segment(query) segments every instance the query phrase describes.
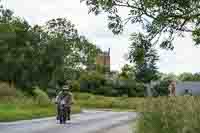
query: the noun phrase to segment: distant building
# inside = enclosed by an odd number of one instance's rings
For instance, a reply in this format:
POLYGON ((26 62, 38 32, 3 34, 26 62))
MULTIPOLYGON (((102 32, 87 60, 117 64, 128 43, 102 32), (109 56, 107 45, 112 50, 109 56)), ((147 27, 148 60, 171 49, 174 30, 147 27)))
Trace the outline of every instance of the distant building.
POLYGON ((196 82, 187 81, 183 82, 177 82, 176 84, 175 95, 178 96, 184 95, 185 91, 187 90, 194 96, 200 96, 200 82, 196 82))
POLYGON ((101 53, 98 55, 97 54, 96 61, 96 65, 101 67, 101 68, 105 69, 105 72, 110 72, 110 47, 108 51, 105 51, 101 53))

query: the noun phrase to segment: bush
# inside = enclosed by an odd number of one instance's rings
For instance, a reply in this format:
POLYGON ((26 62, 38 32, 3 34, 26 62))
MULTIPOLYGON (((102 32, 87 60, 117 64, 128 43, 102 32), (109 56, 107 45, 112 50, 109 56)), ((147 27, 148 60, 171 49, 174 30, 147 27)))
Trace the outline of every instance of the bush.
POLYGON ((43 106, 48 106, 51 102, 47 94, 45 94, 47 93, 42 90, 38 88, 35 88, 34 90, 35 100, 38 105, 43 106))
POLYGON ((72 91, 75 92, 80 92, 80 83, 77 81, 72 81, 71 86, 72 91))
POLYGON ((99 87, 104 86, 106 80, 105 79, 104 75, 100 74, 102 73, 94 72, 88 72, 90 73, 86 73, 82 74, 80 78, 79 79, 79 80, 81 84, 81 91, 84 92, 91 92, 98 88, 101 88, 99 87))
POLYGON ((144 97, 146 92, 145 89, 146 91, 146 89, 143 83, 137 83, 136 86, 136 96, 139 97, 144 97))
POLYGON ((93 99, 94 97, 95 96, 88 93, 75 93, 74 96, 75 101, 76 100, 79 99, 77 100, 82 100, 93 99))
POLYGON ((116 95, 117 92, 114 90, 115 89, 110 86, 101 86, 101 87, 94 90, 93 93, 96 94, 107 96, 112 96, 116 95))
POLYGON ((145 86, 141 83, 136 83, 132 81, 133 82, 127 81, 125 83, 125 79, 122 83, 121 81, 121 85, 118 86, 120 87, 117 87, 118 94, 121 96, 124 95, 128 95, 130 97, 144 97, 145 95, 145 86))
POLYGON ((160 83, 152 88, 152 92, 153 96, 157 97, 158 96, 167 96, 169 93, 168 86, 169 88, 170 81, 168 80, 162 80, 160 83))

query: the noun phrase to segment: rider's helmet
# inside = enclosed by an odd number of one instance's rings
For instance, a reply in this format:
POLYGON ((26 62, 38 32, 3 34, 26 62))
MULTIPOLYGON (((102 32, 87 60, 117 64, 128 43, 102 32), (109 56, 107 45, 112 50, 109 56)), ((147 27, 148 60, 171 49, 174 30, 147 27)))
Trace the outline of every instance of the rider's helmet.
POLYGON ((65 82, 65 83, 62 88, 63 92, 68 92, 69 91, 69 87, 68 82, 65 82))

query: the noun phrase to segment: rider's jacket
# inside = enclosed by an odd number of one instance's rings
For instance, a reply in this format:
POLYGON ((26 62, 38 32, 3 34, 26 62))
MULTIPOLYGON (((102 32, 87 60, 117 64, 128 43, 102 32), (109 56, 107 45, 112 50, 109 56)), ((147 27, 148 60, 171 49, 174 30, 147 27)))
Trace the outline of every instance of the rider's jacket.
POLYGON ((56 102, 60 105, 60 104, 64 104, 66 107, 70 107, 73 103, 73 97, 72 93, 69 92, 65 93, 60 92, 56 98, 56 102))

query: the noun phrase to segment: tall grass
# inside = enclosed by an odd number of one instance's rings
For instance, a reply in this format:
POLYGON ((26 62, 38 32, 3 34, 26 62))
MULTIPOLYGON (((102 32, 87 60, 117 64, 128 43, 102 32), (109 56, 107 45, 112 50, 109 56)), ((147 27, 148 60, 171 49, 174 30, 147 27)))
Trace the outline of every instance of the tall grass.
POLYGON ((136 131, 136 133, 199 133, 200 131, 200 125, 199 127, 200 119, 200 97, 193 97, 187 96, 185 97, 168 97, 150 98, 146 99, 143 105, 143 109, 144 111, 140 113, 140 116, 137 122, 136 131))

